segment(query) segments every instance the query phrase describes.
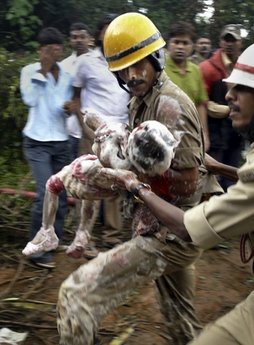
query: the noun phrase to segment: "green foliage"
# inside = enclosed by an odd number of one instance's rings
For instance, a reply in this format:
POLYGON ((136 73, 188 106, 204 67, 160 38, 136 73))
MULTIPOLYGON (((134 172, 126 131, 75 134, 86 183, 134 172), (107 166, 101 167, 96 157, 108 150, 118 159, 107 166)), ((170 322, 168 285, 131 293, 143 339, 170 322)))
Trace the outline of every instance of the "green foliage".
POLYGON ((247 41, 244 45, 253 43, 253 28, 254 6, 254 1, 250 0, 241 1, 243 0, 235 0, 232 4, 232 1, 226 0, 215 0, 214 3, 214 13, 210 23, 210 31, 213 42, 218 44, 218 40, 222 27, 227 24, 232 24, 232 23, 241 25, 245 29, 249 32, 249 36, 247 37, 247 41))
POLYGON ((198 13, 203 11, 205 5, 202 0, 168 0, 164 0, 150 1, 144 0, 142 1, 136 1, 136 10, 139 10, 139 8, 144 8, 148 9, 147 14, 156 24, 161 31, 167 33, 171 24, 177 21, 187 21, 195 24, 195 19, 198 13))
POLYGON ((248 39, 251 44, 254 34, 252 27, 252 23, 254 14, 254 2, 251 0, 235 0, 234 2, 227 0, 213 0, 215 12, 210 20, 206 20, 202 14, 207 6, 207 1, 203 0, 111 0, 104 1, 98 0, 56 0, 52 1, 48 0, 1 0, 0 21, 1 45, 11 50, 29 49, 32 50, 35 46, 36 36, 41 28, 47 26, 55 26, 67 36, 70 25, 74 22, 81 21, 87 24, 94 33, 96 25, 103 14, 110 12, 120 14, 129 11, 142 11, 149 16, 163 33, 167 33, 170 24, 176 21, 181 20, 190 22, 194 24, 199 34, 204 31, 209 32, 215 46, 218 46, 218 40, 221 29, 226 24, 232 23, 241 24, 246 30, 250 32, 248 39))
MULTIPOLYGON (((31 55, 22 55, 18 54, 10 53, 3 49, 0 49, 0 86, 1 84, 0 93, 0 107, 1 111, 0 115, 2 119, 1 123, 3 124, 3 120, 14 119, 16 127, 20 129, 23 125, 26 117, 27 110, 22 101, 19 90, 19 81, 21 68, 32 61, 35 58, 31 55)), ((4 133, 0 136, 4 135, 4 133)))
POLYGON ((34 34, 34 31, 37 31, 40 26, 41 26, 42 22, 40 18, 34 14, 35 5, 38 3, 38 0, 9 0, 9 7, 6 14, 6 20, 8 21, 11 28, 14 32, 17 31, 25 46, 28 47, 33 47, 33 42, 31 40, 34 34))
POLYGON ((31 56, 23 56, 7 52, 6 50, 0 48, 0 118, 1 122, 0 133, 0 140, 1 154, 0 158, 1 174, 16 171, 17 165, 22 164, 23 158, 21 147, 22 141, 22 132, 27 116, 27 109, 22 102, 19 89, 19 81, 20 71, 22 67, 32 61, 33 57, 31 56))
MULTIPOLYGON (((29 168, 27 162, 20 157, 16 158, 16 160, 13 156, 10 161, 10 158, 7 159, 6 155, 1 155, 0 158, 1 174, 0 183, 0 187, 9 187, 13 188, 18 187, 20 183, 23 179, 29 172, 29 168)), ((29 188, 26 185, 26 190, 32 190, 34 189, 34 185, 31 180, 29 188)))

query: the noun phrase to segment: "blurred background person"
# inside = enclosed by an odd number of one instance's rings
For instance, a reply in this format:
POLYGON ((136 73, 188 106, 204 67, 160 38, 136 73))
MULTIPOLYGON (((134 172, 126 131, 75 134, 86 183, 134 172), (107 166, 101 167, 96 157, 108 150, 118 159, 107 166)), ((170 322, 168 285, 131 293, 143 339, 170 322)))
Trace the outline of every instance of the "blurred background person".
POLYGON ((206 35, 201 35, 196 41, 194 49, 195 49, 193 54, 190 57, 190 61, 198 65, 200 63, 206 59, 210 58, 212 54, 212 46, 210 38, 206 35))
MULTIPOLYGON (((208 59, 200 63, 200 66, 206 86, 209 98, 208 107, 208 125, 210 141, 210 148, 208 152, 216 160, 228 165, 239 167, 241 158, 241 153, 244 147, 244 139, 233 129, 231 120, 228 118, 229 108, 225 99, 225 96, 227 92, 227 86, 223 80, 225 78, 230 74, 241 52, 242 44, 241 34, 239 26, 235 24, 229 24, 224 27, 220 36, 220 48, 208 59)), ((226 191, 228 187, 234 183, 234 182, 222 176, 219 181, 223 189, 226 191)))
MULTIPOLYGON (((48 27, 40 31, 38 38, 39 47, 38 51, 39 55, 39 62, 27 65, 21 70, 20 87, 23 101, 29 108, 28 118, 23 131, 23 151, 31 169, 36 185, 36 197, 33 202, 31 217, 30 239, 33 239, 41 227, 43 203, 46 183, 50 176, 56 173, 70 162, 69 150, 68 133, 66 126, 66 120, 65 105, 72 97, 72 79, 69 73, 64 72, 59 63, 63 50, 63 38, 61 33, 56 28, 48 27)), ((61 241, 63 234, 64 220, 67 210, 67 202, 66 193, 62 192, 59 197, 59 205, 54 225, 57 236, 61 241)), ((52 260, 52 254, 48 252, 30 257, 31 261, 39 266, 47 268, 52 268, 56 265, 52 260)))
POLYGON ((165 66, 165 70, 170 79, 186 93, 194 103, 197 109, 202 125, 204 133, 205 146, 206 152, 209 148, 210 143, 209 140, 209 136, 207 122, 207 111, 206 106, 208 98, 201 72, 198 66, 190 61, 189 58, 193 50, 193 44, 195 37, 195 29, 190 23, 182 22, 180 21, 171 25, 169 32, 169 37, 167 41, 167 57, 165 66))
MULTIPOLYGON (((91 42, 91 36, 89 28, 83 23, 76 22, 72 24, 70 28, 69 39, 70 45, 72 49, 71 55, 64 59, 61 63, 62 68, 67 72, 74 76, 77 66, 78 57, 83 54, 87 53, 89 50, 89 46, 91 42)), ((71 160, 73 161, 78 156, 79 152, 79 146, 80 140, 82 136, 82 127, 80 123, 80 118, 74 113, 67 118, 67 127, 69 134, 70 148, 71 160)))

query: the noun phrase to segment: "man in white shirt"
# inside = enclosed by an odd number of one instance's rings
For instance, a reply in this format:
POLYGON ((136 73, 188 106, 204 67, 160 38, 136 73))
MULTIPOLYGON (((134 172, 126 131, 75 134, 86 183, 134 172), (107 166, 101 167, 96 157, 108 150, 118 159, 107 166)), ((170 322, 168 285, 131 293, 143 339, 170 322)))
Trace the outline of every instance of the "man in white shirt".
POLYGON ((75 95, 80 98, 82 111, 89 110, 101 116, 106 123, 115 122, 128 123, 128 110, 127 105, 130 98, 129 94, 124 90, 120 88, 116 78, 113 73, 109 71, 107 63, 103 53, 102 40, 107 26, 115 17, 115 15, 107 15, 98 25, 97 31, 95 35, 95 41, 96 47, 78 59, 78 65, 74 79, 75 95))
MULTIPOLYGON (((70 44, 73 50, 72 54, 63 60, 61 63, 62 68, 67 72, 74 76, 76 71, 77 65, 78 57, 88 52, 89 48, 89 45, 91 41, 91 36, 88 28, 85 24, 77 22, 72 24, 70 28, 70 44)), ((78 118, 75 114, 71 114, 67 119, 67 127, 69 135, 70 146, 71 160, 73 160, 78 156, 79 148, 79 143, 82 136, 82 129, 78 118)))
MULTIPOLYGON (((98 23, 95 35, 95 48, 87 53, 79 57, 78 65, 74 79, 74 89, 75 97, 80 103, 82 112, 89 111, 98 115, 107 123, 117 122, 128 123, 128 107, 127 107, 130 97, 129 93, 124 90, 120 87, 116 78, 113 73, 109 71, 107 63, 103 53, 103 48, 102 44, 105 30, 110 23, 117 15, 113 14, 108 14, 98 23)), ((121 201, 119 199, 105 200, 103 203, 104 224, 115 229, 121 229, 122 221, 121 223, 120 206, 121 201)))
MULTIPOLYGON (((66 104, 71 100, 73 95, 72 82, 72 77, 62 69, 58 62, 63 50, 63 36, 55 27, 48 27, 41 30, 38 36, 39 50, 38 48, 39 62, 30 64, 22 68, 20 80, 20 88, 23 102, 28 106, 28 118, 23 131, 23 150, 32 172, 36 185, 36 197, 33 203, 31 214, 30 239, 32 239, 40 229, 42 222, 42 213, 46 182, 50 176, 56 173, 69 163, 69 154, 68 133, 66 129, 66 104)), ((67 210, 67 205, 66 192, 60 194, 59 205, 54 225, 58 238, 61 239, 63 235, 64 220, 67 210)), ((56 265, 52 260, 52 253, 41 253, 29 259, 38 266, 46 268, 52 268, 56 265)))

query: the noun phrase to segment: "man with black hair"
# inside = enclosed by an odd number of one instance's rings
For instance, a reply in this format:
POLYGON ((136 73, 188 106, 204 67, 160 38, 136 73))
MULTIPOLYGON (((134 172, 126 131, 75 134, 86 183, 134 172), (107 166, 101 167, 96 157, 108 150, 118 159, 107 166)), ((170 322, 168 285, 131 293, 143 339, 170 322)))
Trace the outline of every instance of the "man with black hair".
MULTIPOLYGON (((69 163, 70 159, 69 154, 68 133, 66 127, 66 120, 65 105, 72 97, 72 79, 70 75, 63 70, 58 62, 61 56, 63 49, 63 38, 61 33, 54 27, 48 27, 41 30, 38 36, 39 50, 39 62, 28 65, 23 68, 21 72, 20 86, 23 102, 28 106, 29 110, 28 119, 23 130, 23 151, 32 171, 33 177, 36 183, 36 198, 33 203, 32 209, 31 220, 30 238, 33 239, 40 228, 42 223, 42 212, 45 190, 45 186, 48 179, 52 174, 56 173, 69 163)), ((59 198, 59 206, 54 224, 57 236, 61 239, 63 235, 64 220, 67 209, 66 193, 64 191, 59 198)), ((40 255, 29 257, 33 262, 40 267, 51 268, 55 267, 51 253, 41 253, 40 255)))
MULTIPOLYGON (((231 122, 228 118, 229 108, 226 101, 225 96, 227 92, 227 86, 223 81, 231 72, 235 63, 241 52, 242 45, 241 32, 240 27, 236 24, 227 24, 222 30, 220 36, 220 49, 216 50, 210 58, 200 63, 200 67, 204 80, 209 98, 208 107, 208 126, 210 141, 210 148, 208 152, 215 159, 225 164, 237 167, 239 166, 241 159, 241 153, 244 147, 244 140, 234 129, 231 122)), ((220 175, 219 181, 224 190, 226 191, 228 187, 234 183, 234 182, 220 175)))
POLYGON ((208 150, 210 145, 207 121, 207 114, 206 105, 208 98, 201 72, 198 66, 191 62, 189 58, 192 53, 195 39, 195 28, 189 23, 180 21, 171 25, 169 32, 169 38, 167 42, 167 48, 168 56, 165 65, 165 70, 171 80, 185 92, 195 104, 201 121, 204 133, 205 143, 205 149, 208 150))
MULTIPOLYGON (((70 33, 69 38, 70 44, 73 50, 71 55, 64 59, 61 63, 62 68, 67 72, 74 76, 76 71, 77 65, 78 57, 88 52, 89 50, 89 45, 91 42, 91 36, 89 28, 85 24, 77 22, 72 24, 70 28, 70 33)), ((82 124, 80 124, 81 119, 75 114, 71 114, 67 119, 67 127, 69 134, 70 147, 71 161, 78 157, 79 150, 79 146, 80 140, 82 136, 82 124)))
POLYGON ((211 41, 207 34, 203 34, 196 40, 195 45, 195 50, 193 55, 191 55, 190 60, 191 61, 197 65, 203 61, 211 57, 212 53, 212 50, 211 41))

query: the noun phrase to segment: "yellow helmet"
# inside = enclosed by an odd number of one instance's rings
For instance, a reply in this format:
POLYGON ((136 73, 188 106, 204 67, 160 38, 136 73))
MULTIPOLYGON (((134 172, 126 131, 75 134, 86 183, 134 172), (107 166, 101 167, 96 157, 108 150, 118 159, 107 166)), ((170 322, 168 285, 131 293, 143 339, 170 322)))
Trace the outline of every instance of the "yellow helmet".
MULTIPOLYGON (((132 65, 162 48, 166 44, 161 35, 161 34, 151 20, 144 15, 139 13, 130 12, 119 16, 110 23, 105 33, 103 45, 105 57, 109 65, 109 69, 113 72, 119 71, 132 65)), ((159 65, 157 69, 161 69, 164 67, 159 65)), ((159 57, 154 56, 157 60, 161 55, 159 53, 159 57)), ((160 63, 160 62, 156 60, 155 62, 160 63)))

